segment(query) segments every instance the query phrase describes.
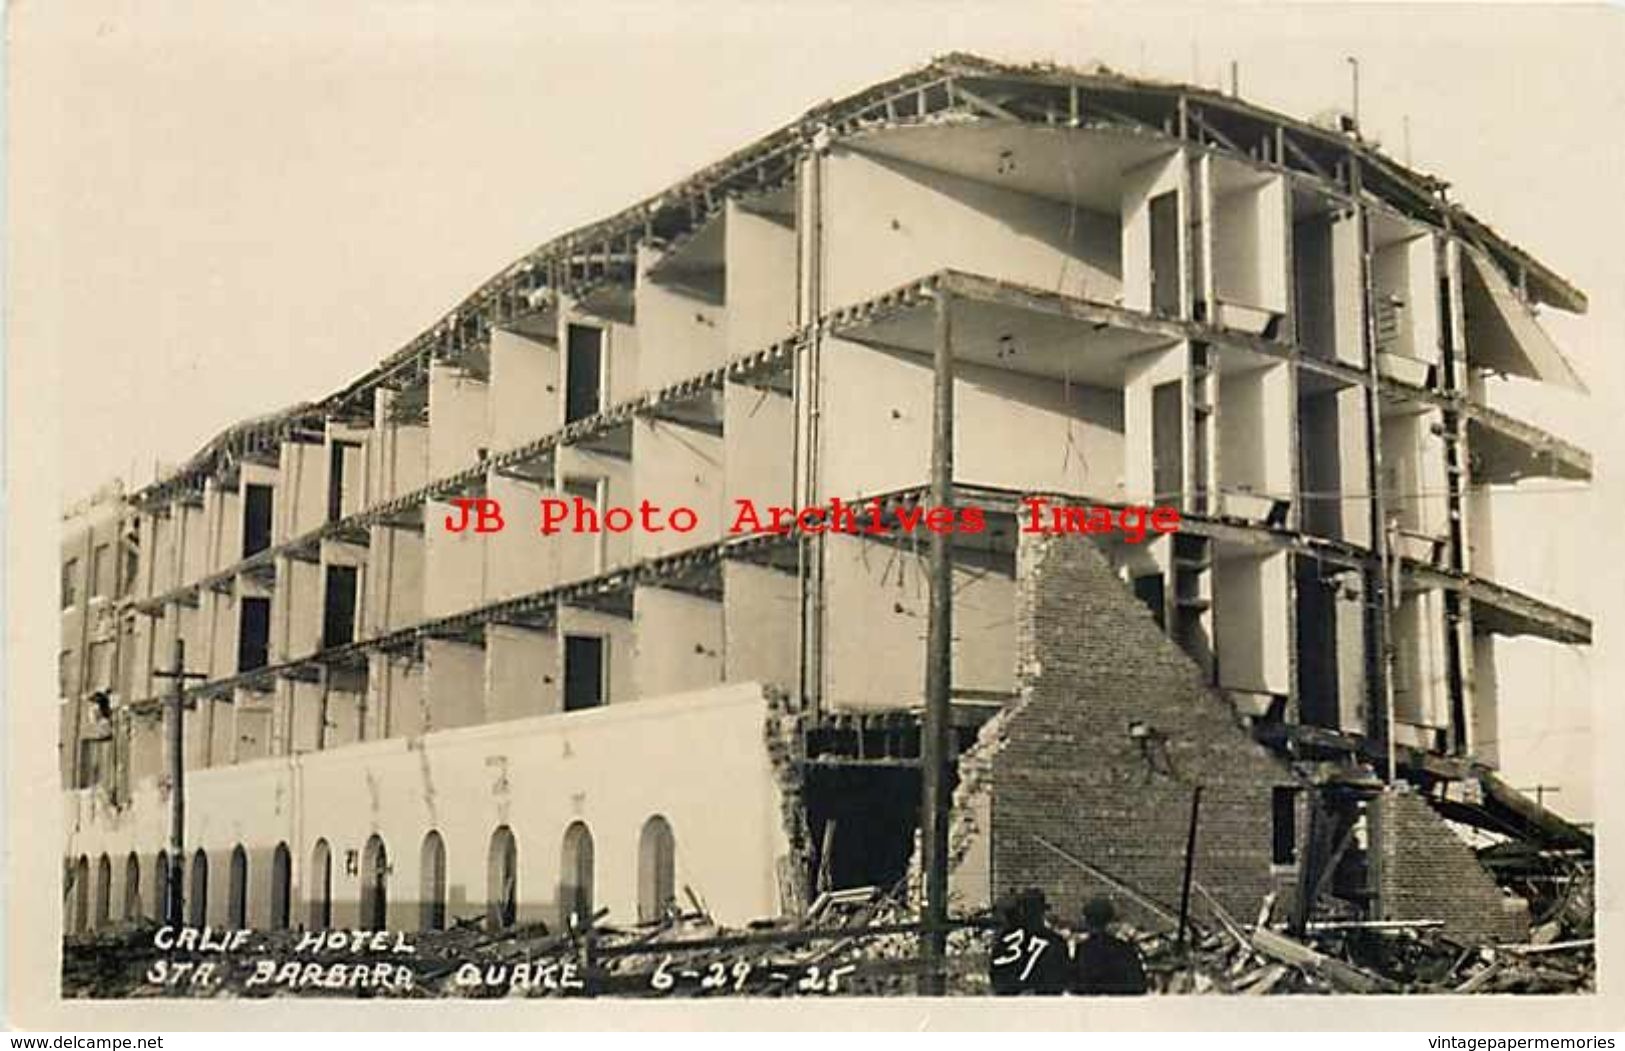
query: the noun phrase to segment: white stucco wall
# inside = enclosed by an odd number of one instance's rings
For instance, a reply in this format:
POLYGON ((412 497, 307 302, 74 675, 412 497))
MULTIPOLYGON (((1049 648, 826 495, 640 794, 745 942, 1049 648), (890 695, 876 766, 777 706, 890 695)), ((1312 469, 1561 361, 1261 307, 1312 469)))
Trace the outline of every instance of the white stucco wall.
MULTIPOLYGON (((833 533, 825 538, 824 698, 831 706, 847 708, 898 708, 921 704, 923 699, 929 596, 923 537, 916 548, 888 546, 833 533)), ((952 679, 955 689, 1006 691, 1014 689, 1016 580, 998 569, 961 559, 954 565, 952 679)))
MULTIPOLYGON (((677 886, 692 886, 719 921, 734 924, 778 913, 774 860, 788 850, 779 815, 779 793, 762 743, 765 703, 756 684, 741 684, 583 712, 537 717, 199 771, 188 779, 187 869, 195 849, 209 856, 208 916, 211 924, 225 923, 229 852, 240 843, 250 854, 250 923, 268 923, 271 855, 279 841, 288 844, 293 860, 293 920, 305 921, 311 851, 318 839, 327 839, 333 853, 334 924, 354 925, 358 917, 359 877, 345 870, 348 851, 360 854, 371 834, 383 837, 389 857, 389 926, 409 930, 419 926, 420 847, 431 828, 446 840, 450 916, 483 915, 488 845, 494 829, 507 824, 518 842, 521 919, 552 919, 564 831, 573 820, 586 822, 594 839, 596 901, 612 924, 636 920, 638 836, 646 819, 660 813, 675 831, 677 886)), ((168 804, 151 780, 138 786, 133 804, 115 812, 90 792, 65 792, 66 856, 112 856, 115 888, 122 888, 123 860, 132 849, 140 857, 144 908, 153 909, 153 859, 167 841, 168 804)), ((123 893, 113 894, 117 918, 123 893)))
POLYGON ((451 366, 436 363, 429 369, 429 477, 436 480, 474 464, 478 449, 490 447, 488 404, 489 384, 451 366))
MULTIPOLYGON (((1124 449, 1121 396, 1115 392, 958 361, 955 371, 955 481, 1010 488, 1081 493, 1116 500, 1123 492, 1124 449)), ((882 350, 831 338, 822 345, 819 481, 821 499, 851 498, 924 483, 929 477, 933 384, 930 362, 926 357, 882 350)))
POLYGON ((725 348, 729 357, 756 351, 789 335, 794 327, 797 290, 796 235, 793 220, 784 216, 760 214, 730 199, 727 205, 725 236, 725 281, 727 309, 725 348))
POLYGON ((1121 291, 1117 215, 1106 215, 904 162, 837 148, 825 159, 823 233, 826 265, 824 307, 830 309, 863 301, 932 272, 950 268, 1108 302, 1121 291))
POLYGON ((505 451, 557 428, 561 419, 559 351, 556 344, 502 329, 494 329, 490 340, 490 386, 488 404, 489 432, 492 451, 505 451))
POLYGON ((648 274, 663 254, 641 245, 638 250, 637 279, 634 296, 637 324, 652 335, 642 344, 638 358, 636 383, 641 390, 654 390, 720 366, 724 362, 728 309, 719 301, 722 274, 709 271, 692 277, 697 288, 684 287, 685 274, 674 275, 669 281, 657 280, 648 274))
POLYGON ((643 530, 637 522, 629 536, 633 561, 690 548, 719 539, 730 521, 724 505, 724 438, 701 429, 661 419, 640 417, 633 422, 633 455, 631 471, 637 502, 646 499, 664 515, 653 520, 651 530, 643 530), (683 534, 669 527, 664 516, 680 508, 687 508, 697 516, 697 526, 683 534))

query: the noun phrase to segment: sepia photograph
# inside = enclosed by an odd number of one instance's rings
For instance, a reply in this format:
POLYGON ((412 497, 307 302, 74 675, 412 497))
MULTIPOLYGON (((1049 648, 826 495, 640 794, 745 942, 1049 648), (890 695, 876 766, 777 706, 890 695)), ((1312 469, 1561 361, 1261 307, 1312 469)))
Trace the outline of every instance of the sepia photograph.
POLYGON ((1625 590, 1608 544, 1625 328, 1619 8, 1537 4, 878 4, 170 3, 12 4, 7 32, 8 1016, 21 1029, 253 1029, 410 1028, 693 1027, 747 1004, 752 1027, 1615 1031, 1620 1015, 1598 983, 1611 902, 1598 864, 1618 786, 1607 628, 1625 590), (619 1015, 629 999, 683 1014, 619 1015))

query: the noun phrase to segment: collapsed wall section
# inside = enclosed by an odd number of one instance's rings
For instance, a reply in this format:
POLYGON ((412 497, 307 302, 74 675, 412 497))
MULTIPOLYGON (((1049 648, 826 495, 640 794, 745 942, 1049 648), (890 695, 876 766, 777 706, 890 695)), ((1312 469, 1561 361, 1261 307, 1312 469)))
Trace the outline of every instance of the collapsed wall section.
POLYGON ((1465 944, 1516 942, 1527 939, 1529 926, 1529 903, 1502 890, 1478 860, 1470 846, 1452 831, 1451 826, 1417 793, 1392 790, 1372 802, 1379 851, 1377 884, 1383 920, 1443 920, 1443 934, 1465 944))
MULTIPOLYGON (((1129 921, 1155 928, 1168 924, 1101 877, 1104 873, 1173 912, 1179 903, 1194 788, 1202 786, 1193 877, 1198 885, 1243 922, 1256 915, 1265 894, 1276 892, 1275 916, 1290 915, 1310 843, 1306 807, 1311 790, 1284 761, 1254 741, 1220 692, 1208 687, 1195 663, 1164 634, 1094 542, 1080 536, 1021 534, 1017 555, 1017 701, 983 726, 976 744, 960 758, 950 839, 955 906, 972 909, 1027 887, 1042 887, 1061 919, 1072 920, 1088 897, 1106 893, 1129 921)), ((1468 845, 1422 797, 1403 785, 1375 795, 1370 805, 1374 919, 1444 920, 1444 934, 1465 944, 1523 940, 1530 924, 1527 903, 1502 891, 1468 845)), ((1210 914, 1199 891, 1191 906, 1198 917, 1210 914)))
MULTIPOLYGON (((1094 542, 1079 536, 1021 534, 1017 559, 1018 702, 984 731, 981 744, 967 756, 965 784, 985 786, 985 815, 958 823, 987 836, 987 886, 994 897, 1032 886, 1043 888, 1062 917, 1071 919, 1094 894, 1110 893, 1125 917, 1155 926, 1153 917, 1055 849, 1099 869, 1164 905, 1178 907, 1193 790, 1202 787, 1194 876, 1228 911, 1251 917, 1271 889, 1289 897, 1294 877, 1299 782, 1287 766, 1252 740, 1220 695, 1206 686, 1196 665, 1158 628, 1147 608, 1133 597, 1094 542), (1277 821, 1287 821, 1294 846, 1291 858, 1276 856, 1277 821)), ((961 867, 973 862, 981 848, 965 842, 961 867)), ((969 815, 984 803, 966 795, 961 801, 969 815)))

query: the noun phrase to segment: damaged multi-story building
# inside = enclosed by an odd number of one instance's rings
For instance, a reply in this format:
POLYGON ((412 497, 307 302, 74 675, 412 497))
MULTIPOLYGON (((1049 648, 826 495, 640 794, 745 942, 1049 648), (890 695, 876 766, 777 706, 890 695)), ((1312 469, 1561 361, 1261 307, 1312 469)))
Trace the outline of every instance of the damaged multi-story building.
POLYGON ((1192 869, 1204 895, 1249 918, 1272 891, 1280 915, 1442 919, 1463 940, 1517 939, 1531 918, 1454 826, 1488 829, 1517 852, 1590 851, 1590 834, 1509 788, 1497 775, 1496 640, 1512 635, 1588 644, 1586 618, 1498 583, 1490 548, 1492 494, 1520 478, 1588 479, 1587 453, 1489 405, 1502 376, 1580 387, 1535 310, 1584 311, 1583 293, 1449 199, 1445 184, 1390 160, 1349 125, 1327 128, 1201 88, 953 55, 813 111, 667 191, 528 253, 342 391, 227 428, 175 471, 101 508, 64 565, 63 761, 69 930, 162 912, 170 861, 166 700, 177 639, 186 661, 184 888, 190 922, 270 927, 438 928, 471 916, 495 925, 593 915, 626 924, 695 902, 726 923, 797 912, 823 889, 906 883, 917 856, 929 593, 924 540, 906 535, 729 535, 735 500, 793 506, 878 499, 895 511, 928 499, 938 352, 952 362, 954 504, 984 509, 989 529, 951 537, 951 882, 956 911, 1035 885, 1062 909, 1126 886, 1125 909, 1180 897, 1194 788, 1203 789, 1192 869), (1180 531, 1144 540, 1022 532, 1017 516, 1029 498, 1179 508, 1180 531), (540 534, 538 502, 578 497, 597 506, 693 507, 696 531, 540 534), (485 535, 444 527, 467 497, 500 501, 508 527, 485 535))

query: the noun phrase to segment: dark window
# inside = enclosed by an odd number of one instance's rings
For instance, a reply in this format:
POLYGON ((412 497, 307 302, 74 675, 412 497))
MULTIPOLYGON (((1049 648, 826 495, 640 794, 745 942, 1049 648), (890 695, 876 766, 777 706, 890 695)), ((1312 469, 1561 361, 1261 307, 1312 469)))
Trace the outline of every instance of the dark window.
POLYGON ((1181 500, 1183 477, 1183 454, 1182 397, 1181 382, 1176 380, 1154 386, 1152 393, 1153 487, 1155 500, 1160 503, 1178 504, 1181 500))
POLYGON ((594 849, 592 836, 587 826, 581 821, 575 821, 567 828, 563 842, 559 902, 561 913, 561 926, 585 927, 591 923, 593 910, 594 849))
POLYGON ((312 929, 325 930, 331 927, 332 915, 332 863, 330 846, 325 839, 319 839, 312 850, 309 888, 307 893, 309 908, 309 924, 312 929))
POLYGON ((1159 628, 1165 629, 1165 587, 1163 575, 1158 573, 1136 577, 1133 581, 1133 588, 1135 596, 1150 609, 1159 628))
POLYGON ((61 564, 61 608, 67 609, 76 604, 78 595, 78 558, 70 558, 61 564))
POLYGON ((488 859, 487 922, 493 929, 512 927, 517 922, 517 880, 518 876, 517 845, 514 835, 506 824, 494 831, 489 848, 488 859))
POLYGON ((331 565, 327 567, 324 611, 323 648, 346 645, 354 640, 357 597, 357 567, 342 565, 331 565))
POLYGON ((1272 791, 1273 838, 1272 849, 1272 860, 1276 865, 1294 865, 1297 860, 1296 835, 1296 813, 1298 790, 1290 787, 1275 787, 1272 791))
POLYGON ((195 927, 204 927, 207 921, 208 875, 208 860, 206 852, 200 849, 194 855, 192 867, 189 905, 190 909, 190 924, 195 927))
POLYGON ((378 835, 372 835, 364 848, 361 869, 360 925, 367 930, 384 930, 387 925, 387 880, 389 872, 387 853, 383 840, 378 835))
POLYGON ((437 831, 430 831, 426 836, 422 846, 420 870, 421 926, 423 930, 440 930, 446 927, 446 855, 443 839, 437 831))
POLYGON ((639 856, 638 912, 640 922, 648 922, 662 919, 675 901, 675 840, 670 825, 662 816, 655 815, 645 823, 640 837, 639 856))
POLYGON ((243 557, 250 556, 269 547, 271 542, 274 491, 271 485, 249 484, 245 486, 243 525, 243 557))
POLYGON ((604 639, 597 636, 580 636, 570 635, 565 637, 564 698, 564 711, 573 711, 596 707, 604 704, 604 639))
POLYGON ((333 441, 329 448, 328 500, 327 517, 330 522, 341 520, 343 516, 346 476, 345 469, 348 456, 360 448, 358 444, 353 442, 333 441))
POLYGON ((1150 201, 1149 210, 1152 294, 1151 299, 1153 312, 1170 315, 1179 315, 1179 253, 1177 192, 1169 191, 1155 197, 1150 201))
POLYGON ((124 892, 123 919, 134 920, 144 917, 140 893, 140 861, 136 852, 130 852, 127 856, 124 869, 124 892))
POLYGON ((90 872, 88 858, 81 854, 71 873, 71 885, 73 889, 73 913, 72 930, 76 933, 84 933, 89 926, 90 896, 90 872))
POLYGON ((270 618, 270 599, 261 597, 245 596, 240 601, 238 671, 242 672, 264 667, 268 662, 268 653, 270 618))
POLYGON ((566 374, 566 404, 565 423, 596 415, 601 407, 603 331, 599 328, 571 324, 568 328, 566 374))
POLYGON ((1455 356, 1450 350, 1454 345, 1452 301, 1449 274, 1440 274, 1438 281, 1438 289, 1439 347, 1441 348, 1446 388, 1454 389, 1456 385, 1455 376, 1455 356))
POLYGON ((247 855, 243 847, 239 845, 233 849, 230 858, 228 893, 228 923, 235 928, 241 929, 247 927, 248 875, 247 855))
POLYGON ((95 910, 93 926, 99 930, 104 928, 109 924, 111 917, 111 893, 112 871, 111 861, 108 855, 104 853, 99 858, 97 868, 97 880, 95 894, 95 910))
POLYGON ((170 891, 171 881, 170 862, 168 852, 160 850, 156 856, 154 870, 153 916, 166 923, 177 925, 180 921, 179 917, 171 913, 170 891))
POLYGON ((1296 677, 1299 702, 1299 721, 1305 724, 1336 729, 1340 726, 1339 693, 1337 593, 1340 586, 1337 578, 1324 578, 1320 561, 1298 556, 1295 567, 1296 580, 1295 599, 1296 677))
POLYGON ((271 880, 271 908, 270 925, 273 930, 283 930, 289 927, 291 911, 291 853, 286 843, 279 843, 273 853, 271 880))

